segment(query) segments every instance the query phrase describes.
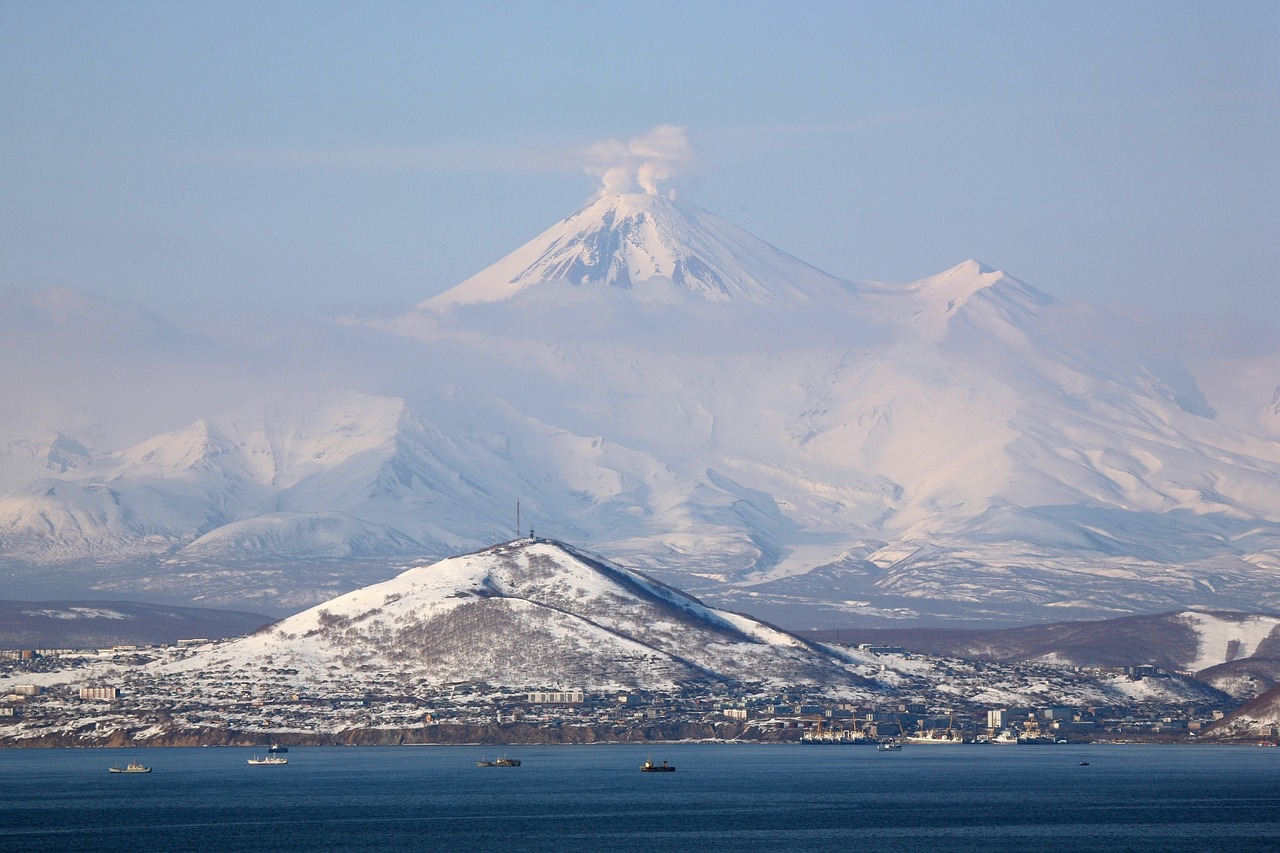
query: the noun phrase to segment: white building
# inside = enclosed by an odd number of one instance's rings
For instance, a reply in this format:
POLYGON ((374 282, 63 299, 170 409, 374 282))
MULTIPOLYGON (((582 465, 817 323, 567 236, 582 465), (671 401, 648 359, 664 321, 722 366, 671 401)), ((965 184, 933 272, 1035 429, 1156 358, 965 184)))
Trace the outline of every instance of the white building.
POLYGON ((580 690, 570 690, 568 691, 532 691, 527 694, 527 702, 534 704, 576 704, 585 702, 584 692, 580 690))

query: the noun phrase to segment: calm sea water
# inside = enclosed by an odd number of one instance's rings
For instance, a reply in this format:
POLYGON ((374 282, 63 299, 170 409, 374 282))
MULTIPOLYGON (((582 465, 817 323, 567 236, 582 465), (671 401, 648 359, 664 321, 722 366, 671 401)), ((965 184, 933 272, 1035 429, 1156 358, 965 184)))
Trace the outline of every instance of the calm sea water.
POLYGON ((879 752, 868 747, 684 744, 664 746, 445 747, 293 748, 285 767, 250 767, 250 749, 0 750, 0 851, 322 851, 399 850, 456 851, 838 851, 1280 851, 1280 750, 1255 747, 1058 746, 908 746, 898 752, 879 752), (106 768, 132 759, 154 767, 151 775, 110 775, 106 768), (478 768, 475 761, 506 754, 523 760, 519 768, 478 768), (644 774, 637 768, 648 757, 677 765, 676 773, 644 774))

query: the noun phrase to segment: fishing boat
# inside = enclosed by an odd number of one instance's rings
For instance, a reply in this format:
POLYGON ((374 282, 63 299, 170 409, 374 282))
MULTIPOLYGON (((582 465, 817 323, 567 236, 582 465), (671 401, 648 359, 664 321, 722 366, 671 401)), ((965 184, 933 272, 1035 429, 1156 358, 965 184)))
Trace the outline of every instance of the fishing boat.
POLYGON ((273 743, 268 749, 268 753, 273 754, 288 753, 290 748, 273 743))
POLYGON ((901 742, 896 740, 887 740, 878 742, 875 748, 879 751, 901 750, 902 746, 901 742))
POLYGON ((676 770, 675 766, 670 765, 664 760, 660 765, 654 764, 651 760, 647 759, 645 763, 640 768, 642 772, 673 772, 676 770))
POLYGON ((247 760, 247 764, 256 766, 273 765, 284 765, 288 763, 288 759, 282 756, 276 755, 268 755, 261 757, 256 756, 247 760))
POLYGON ((520 760, 506 757, 500 757, 493 762, 493 766, 506 767, 516 767, 520 766, 521 762, 520 760))
POLYGON ((130 774, 151 773, 151 768, 135 761, 132 761, 124 767, 113 766, 108 769, 110 773, 130 774))

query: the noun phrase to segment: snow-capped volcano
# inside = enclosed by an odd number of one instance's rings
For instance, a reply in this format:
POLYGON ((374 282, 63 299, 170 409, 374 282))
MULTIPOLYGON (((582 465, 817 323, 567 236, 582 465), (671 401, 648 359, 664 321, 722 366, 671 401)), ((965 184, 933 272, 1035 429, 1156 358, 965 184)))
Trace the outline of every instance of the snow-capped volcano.
POLYGON ((295 671, 299 685, 324 676, 329 668, 387 669, 400 678, 420 679, 432 684, 476 681, 529 689, 541 688, 602 690, 639 689, 667 690, 692 684, 753 683, 781 687, 805 684, 870 693, 835 653, 747 617, 714 609, 675 589, 554 541, 520 540, 472 554, 410 569, 391 580, 349 593, 284 620, 244 639, 215 647, 181 664, 182 668, 215 668, 224 663, 242 667, 264 662, 295 671))
POLYGON ((765 304, 781 298, 809 300, 815 292, 837 292, 849 284, 819 271, 697 206, 653 193, 606 194, 538 236, 493 265, 442 294, 419 304, 422 309, 500 300, 542 283, 562 282, 585 287, 599 286, 654 291, 665 287, 712 301, 739 299, 765 304))
MULTIPOLYGON (((456 554, 509 536, 517 501, 540 531, 599 550, 709 600, 793 626, 956 616, 1001 622, 1110 616, 1199 606, 1219 610, 1280 609, 1280 446, 1273 431, 1275 374, 1262 367, 1216 373, 1145 352, 1131 326, 1106 335, 1107 312, 1064 304, 1007 273, 971 260, 911 284, 848 282, 816 270, 694 206, 653 194, 605 195, 494 265, 389 324, 364 326, 363 348, 378 334, 390 357, 374 360, 366 383, 380 393, 342 393, 246 417, 217 415, 57 470, 0 497, 0 556, 41 566, 143 557, 219 562, 365 559, 456 554)), ((62 433, 86 449, 103 443, 50 422, 40 434, 62 433)), ((287 579, 277 572, 261 589, 277 590, 287 579)), ((218 598, 223 606, 260 601, 218 598)))

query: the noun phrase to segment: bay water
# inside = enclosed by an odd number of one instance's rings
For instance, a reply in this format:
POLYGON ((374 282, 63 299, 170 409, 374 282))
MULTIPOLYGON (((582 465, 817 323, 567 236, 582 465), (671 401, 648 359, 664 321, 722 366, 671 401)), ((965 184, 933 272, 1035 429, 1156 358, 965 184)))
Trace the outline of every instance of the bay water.
POLYGON ((498 749, 478 746, 292 748, 287 766, 248 766, 247 759, 265 751, 237 748, 0 750, 0 850, 7 851, 473 851, 651 851, 658 850, 731 851, 1280 851, 1280 749, 1253 747, 1114 745, 998 746, 908 746, 892 753, 861 746, 717 744, 527 746, 498 749), (133 759, 154 769, 147 775, 109 774, 133 759), (675 773, 641 773, 640 764, 647 759, 676 765, 675 773), (502 755, 520 759, 520 767, 477 767, 502 755))

